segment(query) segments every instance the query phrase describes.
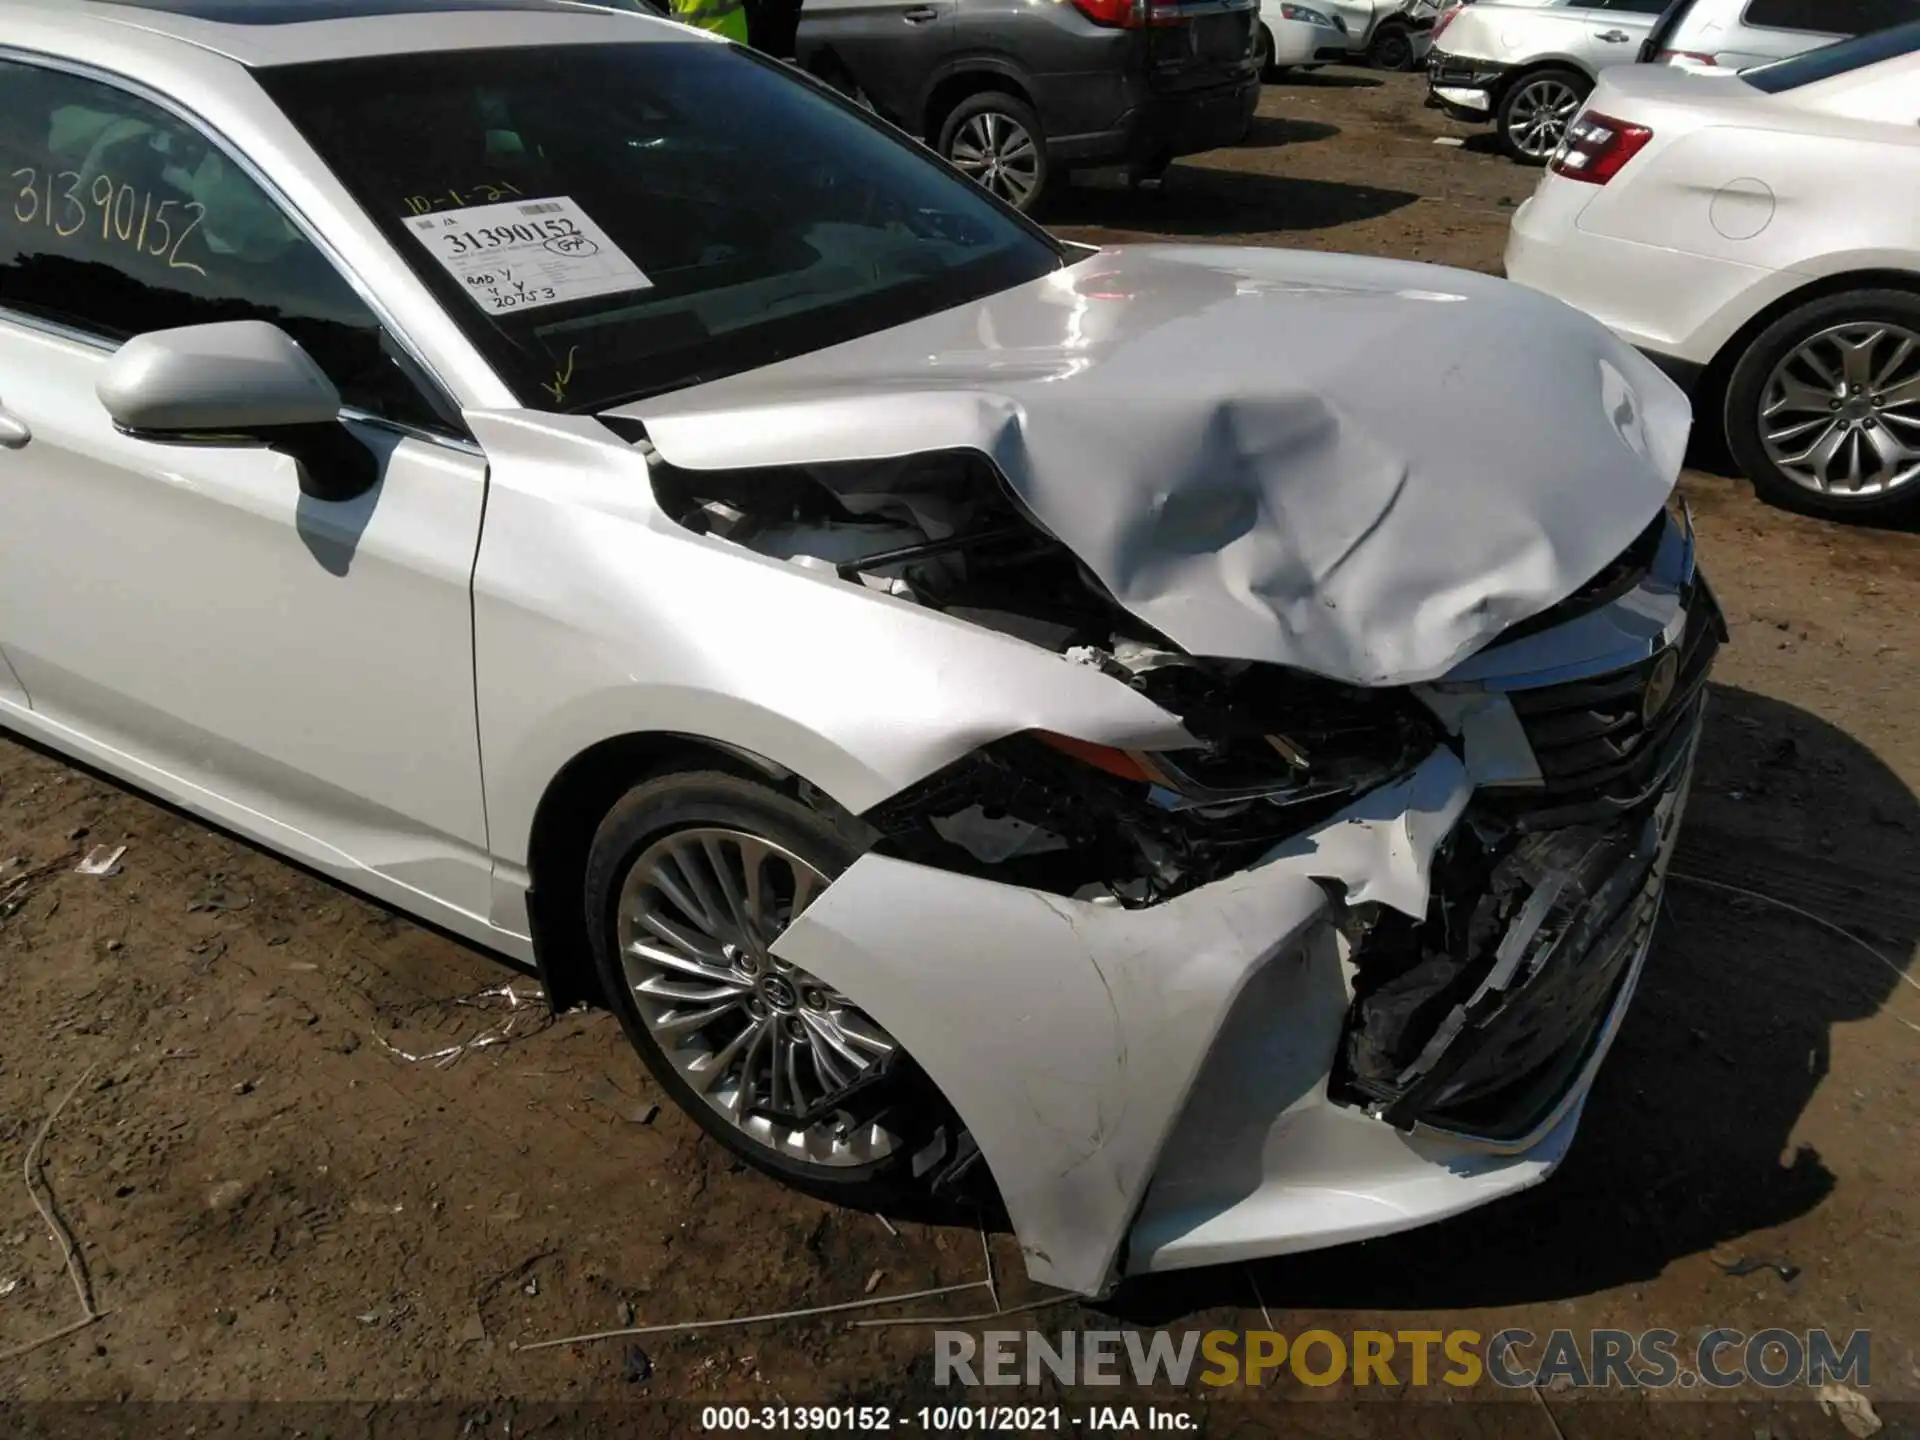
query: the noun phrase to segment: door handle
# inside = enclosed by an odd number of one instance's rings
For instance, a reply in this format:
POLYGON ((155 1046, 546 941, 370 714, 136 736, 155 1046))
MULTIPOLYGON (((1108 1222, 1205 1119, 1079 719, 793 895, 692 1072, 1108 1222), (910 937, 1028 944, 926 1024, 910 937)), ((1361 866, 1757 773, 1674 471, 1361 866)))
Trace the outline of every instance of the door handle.
POLYGON ((1617 29, 1604 32, 1597 32, 1597 38, 1609 43, 1623 43, 1629 41, 1632 37, 1626 32, 1617 29))
POLYGON ((21 448, 28 443, 32 435, 31 429, 25 421, 0 407, 0 447, 15 449, 21 448))
POLYGON ((903 18, 910 24, 922 24, 935 20, 939 12, 933 6, 920 6, 904 11, 903 18))

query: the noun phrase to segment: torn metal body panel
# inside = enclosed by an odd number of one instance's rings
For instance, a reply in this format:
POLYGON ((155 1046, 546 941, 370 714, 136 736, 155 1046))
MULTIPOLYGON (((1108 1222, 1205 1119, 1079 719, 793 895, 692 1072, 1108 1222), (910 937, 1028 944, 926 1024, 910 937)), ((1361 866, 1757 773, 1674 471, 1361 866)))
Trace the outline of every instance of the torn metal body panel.
POLYGON ((1284 1026, 1293 1082, 1301 1089, 1325 1082, 1345 1006, 1333 904, 1321 880, 1356 886, 1377 882, 1424 913, 1427 860, 1436 834, 1407 823, 1406 802, 1417 795, 1436 819, 1464 804, 1471 786, 1452 752, 1439 750, 1392 793, 1402 804, 1371 797, 1270 861, 1157 906, 1134 912, 983 881, 872 855, 855 862, 778 940, 773 952, 850 994, 907 1046, 959 1111, 996 1180, 1035 1279, 1083 1292, 1103 1289, 1193 1080, 1243 989, 1263 970, 1285 976, 1284 1026), (896 962, 903 952, 919 957, 911 970, 896 962))
POLYGON ((779 940, 775 953, 853 994, 909 1048, 952 1102, 1000 1188, 1035 1279, 1094 1294, 1129 1275, 1324 1246, 1426 1224, 1545 1179, 1568 1150, 1588 1091, 1638 983, 1682 813, 1721 619, 1692 561, 1689 525, 1660 517, 1637 564, 1579 595, 1542 632, 1513 641, 1529 673, 1494 652, 1423 692, 1454 736, 1409 772, 1267 848, 1245 868, 1141 909, 1075 898, 872 854, 855 863, 779 940), (1475 767, 1471 732, 1501 714, 1495 760, 1475 767), (1631 724, 1605 708, 1613 693, 1636 697, 1631 724))
POLYGON ((1560 601, 1623 552, 1672 489, 1691 419, 1683 395, 1643 357, 1571 311, 1495 279, 1416 264, 1328 254, 1181 246, 1108 249, 988 300, 754 371, 623 406, 613 416, 638 423, 669 465, 689 471, 739 471, 961 451, 984 455, 1030 516, 1080 558, 1122 607, 1192 654, 1274 663, 1369 687, 1437 679, 1509 628, 1560 601), (1429 383, 1382 387, 1381 374, 1418 374, 1429 383))

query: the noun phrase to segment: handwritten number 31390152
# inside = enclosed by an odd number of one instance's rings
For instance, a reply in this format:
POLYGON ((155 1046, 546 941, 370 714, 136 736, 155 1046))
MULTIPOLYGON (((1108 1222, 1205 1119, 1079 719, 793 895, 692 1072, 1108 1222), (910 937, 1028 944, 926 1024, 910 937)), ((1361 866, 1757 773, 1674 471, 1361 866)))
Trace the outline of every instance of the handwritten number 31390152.
POLYGON ((154 194, 123 183, 117 185, 107 173, 96 176, 83 194, 79 172, 41 172, 29 166, 11 171, 12 178, 20 183, 12 213, 19 225, 40 224, 58 238, 69 239, 97 223, 102 242, 128 244, 144 254, 165 259, 168 268, 189 270, 204 277, 203 266, 180 257, 180 249, 203 221, 206 207, 198 201, 160 200, 156 206, 154 194), (168 215, 171 210, 182 211, 186 224, 177 227, 168 215))

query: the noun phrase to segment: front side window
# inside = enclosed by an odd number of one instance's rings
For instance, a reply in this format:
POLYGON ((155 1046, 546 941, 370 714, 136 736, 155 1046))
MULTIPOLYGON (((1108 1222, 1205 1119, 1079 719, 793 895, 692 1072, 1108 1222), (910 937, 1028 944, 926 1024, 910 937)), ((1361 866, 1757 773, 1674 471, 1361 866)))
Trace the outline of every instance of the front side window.
POLYGON ((1788 59, 1742 71, 1739 77, 1743 82, 1767 93, 1782 93, 1857 70, 1871 64, 1920 51, 1920 20, 1890 29, 1825 46, 1788 59))
POLYGON ((402 422, 445 429, 399 364, 379 322, 331 263, 223 150, 175 116, 128 92, 78 75, 0 59, 0 306, 115 342, 149 331, 235 319, 261 319, 280 325, 323 367, 350 405, 402 422))
POLYGON ((260 81, 527 406, 585 411, 743 371, 972 301, 1058 269, 1063 255, 1049 239, 925 151, 783 67, 729 47, 667 40, 621 44, 434 52, 317 63, 258 71, 260 81))

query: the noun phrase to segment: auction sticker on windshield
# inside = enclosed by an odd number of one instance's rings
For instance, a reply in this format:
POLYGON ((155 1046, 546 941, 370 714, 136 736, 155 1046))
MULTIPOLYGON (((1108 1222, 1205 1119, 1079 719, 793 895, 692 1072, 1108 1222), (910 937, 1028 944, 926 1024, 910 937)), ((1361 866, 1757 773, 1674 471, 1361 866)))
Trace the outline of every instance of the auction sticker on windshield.
POLYGON ((588 297, 651 288, 651 279, 567 196, 509 201, 408 217, 405 223, 481 309, 492 314, 563 303, 588 297))

